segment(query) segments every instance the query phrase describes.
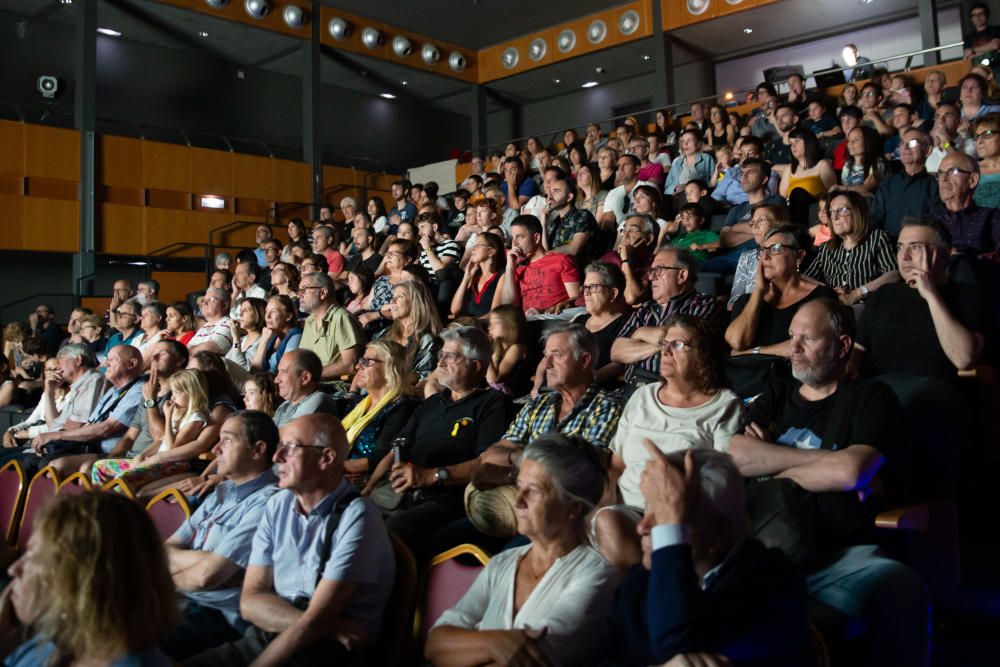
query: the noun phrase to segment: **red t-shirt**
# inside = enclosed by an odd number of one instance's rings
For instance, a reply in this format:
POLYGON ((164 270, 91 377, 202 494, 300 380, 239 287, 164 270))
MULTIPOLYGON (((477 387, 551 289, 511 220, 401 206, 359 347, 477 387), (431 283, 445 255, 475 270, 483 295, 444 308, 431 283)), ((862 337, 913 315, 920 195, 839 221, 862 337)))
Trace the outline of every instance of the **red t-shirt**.
POLYGON ((847 144, 846 140, 838 144, 835 148, 833 154, 833 167, 838 174, 842 169, 848 156, 847 151, 847 144))
POLYGON ((664 184, 664 173, 663 166, 656 162, 651 162, 650 164, 640 169, 637 175, 638 181, 647 181, 656 184, 658 188, 662 188, 664 184))
POLYGON ((551 252, 541 258, 515 268, 515 279, 521 295, 521 307, 526 310, 533 308, 539 311, 543 311, 569 298, 564 283, 580 283, 580 274, 572 258, 566 254, 551 252))
POLYGON ((328 273, 339 273, 343 271, 345 261, 343 255, 338 251, 328 248, 322 252, 328 263, 328 273))

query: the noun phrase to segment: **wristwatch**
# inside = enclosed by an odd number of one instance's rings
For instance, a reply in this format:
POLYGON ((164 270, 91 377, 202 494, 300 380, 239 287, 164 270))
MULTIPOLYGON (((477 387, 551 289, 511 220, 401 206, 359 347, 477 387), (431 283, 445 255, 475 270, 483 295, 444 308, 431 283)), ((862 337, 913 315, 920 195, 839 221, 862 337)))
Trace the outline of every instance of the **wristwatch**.
POLYGON ((156 408, 156 400, 153 398, 148 398, 143 401, 143 406, 147 409, 156 408))
POLYGON ((439 486, 443 485, 449 477, 449 473, 447 469, 443 467, 438 467, 435 473, 435 484, 439 486))
POLYGON ((862 294, 862 298, 866 298, 870 295, 870 291, 868 287, 865 285, 861 285, 860 288, 859 288, 862 294))

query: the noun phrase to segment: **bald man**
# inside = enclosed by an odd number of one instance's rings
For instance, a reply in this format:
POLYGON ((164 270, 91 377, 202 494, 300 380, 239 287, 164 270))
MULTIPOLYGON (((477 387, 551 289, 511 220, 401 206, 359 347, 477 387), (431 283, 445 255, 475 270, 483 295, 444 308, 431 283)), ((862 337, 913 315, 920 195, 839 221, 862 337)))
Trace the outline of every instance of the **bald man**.
POLYGON ((117 345, 109 351, 105 364, 105 379, 112 385, 102 396, 88 417, 86 422, 67 421, 63 429, 42 434, 33 439, 23 452, 17 451, 14 456, 19 455, 27 479, 31 479, 37 471, 55 459, 70 455, 91 453, 106 454, 112 450, 120 437, 125 433, 142 401, 143 369, 143 358, 138 349, 129 345, 117 345))
POLYGON ((942 161, 937 172, 939 193, 944 209, 937 216, 951 234, 954 251, 958 253, 974 256, 983 253, 1000 251, 1000 209, 979 207, 973 200, 975 191, 980 183, 980 168, 978 162, 966 154, 958 151, 950 151, 942 161))
POLYGON ((339 419, 330 415, 312 414, 295 419, 280 429, 279 445, 274 456, 280 491, 269 499, 253 541, 252 551, 244 579, 240 608, 243 619, 252 625, 241 640, 224 644, 185 661, 185 665, 276 664, 344 664, 357 657, 354 651, 377 637, 394 578, 395 566, 393 551, 379 509, 370 499, 359 496, 351 483, 344 478, 344 464, 350 448, 339 419))

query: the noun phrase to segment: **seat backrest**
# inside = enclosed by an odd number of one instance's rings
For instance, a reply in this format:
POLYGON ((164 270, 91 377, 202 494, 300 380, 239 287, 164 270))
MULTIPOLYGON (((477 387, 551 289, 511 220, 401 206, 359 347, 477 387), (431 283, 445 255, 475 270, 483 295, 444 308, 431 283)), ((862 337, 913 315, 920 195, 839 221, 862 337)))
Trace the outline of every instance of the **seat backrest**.
POLYGON ((152 499, 146 508, 156 528, 161 539, 165 540, 172 536, 191 514, 190 509, 184 496, 175 489, 167 489, 152 499))
POLYGON ((34 517, 47 500, 56 494, 59 483, 58 475, 52 467, 46 466, 35 475, 28 488, 24 503, 24 507, 17 538, 17 544, 21 551, 25 550, 33 528, 34 517))
POLYGON ((114 478, 103 485, 101 489, 102 491, 119 493, 131 499, 135 499, 135 494, 124 480, 120 478, 114 478))
POLYGON ((91 481, 82 473, 78 472, 71 475, 61 482, 57 490, 57 494, 70 494, 77 495, 85 493, 91 490, 91 481))
POLYGON ((471 545, 462 545, 434 558, 426 576, 426 585, 420 608, 419 642, 422 647, 430 629, 446 610, 454 606, 468 590, 483 569, 488 558, 481 550, 471 545), (458 561, 457 557, 467 553, 480 562, 477 564, 468 564, 458 561))
POLYGON ((410 664, 412 619, 418 579, 416 561, 409 549, 398 536, 391 532, 389 534, 395 557, 395 576, 394 583, 384 615, 381 630, 376 642, 372 643, 367 651, 365 664, 382 665, 401 665, 410 664))
POLYGON ((18 460, 11 460, 0 469, 0 530, 2 530, 2 540, 10 542, 17 525, 17 521, 23 502, 23 495, 25 491, 24 474, 18 460))

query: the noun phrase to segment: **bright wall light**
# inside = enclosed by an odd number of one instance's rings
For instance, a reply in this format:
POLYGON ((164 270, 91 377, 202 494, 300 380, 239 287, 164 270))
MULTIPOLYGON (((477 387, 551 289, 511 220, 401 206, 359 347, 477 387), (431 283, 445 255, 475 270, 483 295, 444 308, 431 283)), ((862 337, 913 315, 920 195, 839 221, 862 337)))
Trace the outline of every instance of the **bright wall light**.
POLYGON ((390 99, 388 100, 396 99, 396 95, 389 93, 381 93, 380 96, 381 97, 385 99, 390 99))
POLYGON ((583 88, 590 88, 594 87, 598 85, 598 82, 594 81, 589 81, 584 83, 580 86, 583 88))
POLYGON ((200 198, 201 207, 209 209, 223 209, 226 205, 225 199, 212 195, 207 195, 200 198))
POLYGON ((119 37, 123 34, 118 31, 109 28, 105 28, 101 27, 102 28, 97 28, 97 32, 108 36, 115 37, 119 37))

